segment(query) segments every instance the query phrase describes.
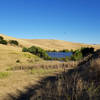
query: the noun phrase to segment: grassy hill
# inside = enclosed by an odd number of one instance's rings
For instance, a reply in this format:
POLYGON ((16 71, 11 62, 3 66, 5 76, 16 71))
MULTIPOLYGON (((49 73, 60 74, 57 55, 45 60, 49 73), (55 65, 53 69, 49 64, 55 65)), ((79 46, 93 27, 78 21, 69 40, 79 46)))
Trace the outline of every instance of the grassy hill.
MULTIPOLYGON (((30 66, 34 64, 35 63, 43 61, 43 60, 36 56, 29 53, 22 52, 22 48, 20 47, 15 46, 5 45, 0 44, 0 100, 4 100, 2 99, 6 96, 4 95, 10 93, 8 92, 12 93, 13 91, 13 94, 16 90, 16 88, 18 89, 22 89, 23 86, 30 84, 30 82, 34 81, 32 76, 22 71, 10 71, 9 69, 19 66, 30 66)), ((5 38, 4 36, 5 40, 6 38, 9 39, 14 39, 16 38, 7 37, 5 38)), ((7 98, 5 99, 7 100, 7 98)))
MULTIPOLYGON (((8 94, 13 94, 17 96, 18 96, 17 94, 21 91, 26 91, 25 88, 26 86, 30 86, 37 83, 37 79, 39 81, 41 77, 49 75, 60 72, 61 72, 65 69, 61 69, 65 66, 69 68, 68 69, 72 68, 75 65, 77 65, 77 62, 67 62, 67 63, 52 61, 45 61, 42 59, 36 56, 26 52, 22 52, 22 50, 21 46, 17 46, 5 45, 0 44, 0 100, 3 100, 3 99, 5 97, 7 99, 4 99, 5 100, 9 100, 7 98, 11 95, 8 94)), ((18 41, 20 45, 27 47, 33 46, 33 45, 41 47, 41 48, 53 50, 53 49, 57 50, 68 49, 77 49, 83 46, 92 46, 96 49, 100 48, 100 45, 90 45, 77 43, 73 43, 59 40, 55 40, 41 39, 30 39, 32 40, 26 39, 19 39, 11 37, 1 34, 0 35, 1 36, 3 36, 5 40, 16 40, 18 41)))
POLYGON ((69 49, 75 49, 73 50, 78 49, 82 47, 85 47, 90 46, 91 47, 92 46, 96 49, 100 49, 100 45, 90 45, 88 44, 74 43, 61 40, 46 39, 18 39, 11 37, 1 34, 0 35, 1 36, 5 37, 4 38, 4 39, 9 40, 17 40, 20 44, 21 45, 27 47, 34 46, 32 45, 40 47, 44 49, 51 50, 55 50, 53 49, 58 50, 67 49, 71 50, 69 49))
POLYGON ((9 100, 9 96, 10 96, 9 94, 17 95, 18 93, 18 91, 25 91, 24 87, 29 86, 33 84, 37 84, 35 83, 40 80, 41 77, 46 76, 50 74, 50 75, 52 74, 60 71, 57 66, 57 68, 52 68, 54 67, 58 65, 61 66, 58 64, 62 64, 59 62, 49 62, 45 61, 42 59, 36 56, 26 52, 22 52, 22 48, 20 47, 15 46, 5 45, 0 44, 0 100, 9 100), (48 66, 51 67, 50 69, 47 68, 48 66), (45 68, 46 66, 46 70, 45 68))
POLYGON ((29 65, 34 62, 38 61, 42 61, 43 60, 38 57, 29 53, 22 52, 22 49, 21 48, 16 46, 17 47, 9 46, 8 46, 0 44, 0 71, 5 69, 6 68, 7 68, 18 65, 18 64, 22 64, 20 65, 24 64, 25 66, 25 64, 29 65))
POLYGON ((19 91, 19 95, 17 96, 13 96, 12 94, 12 100, 100 100, 100 51, 96 51, 94 54, 89 56, 80 62, 75 68, 67 70, 54 76, 45 77, 38 82, 38 84, 32 85, 27 87, 26 91, 25 92, 21 91, 19 91))
MULTIPOLYGON (((42 66, 47 66, 47 64, 51 65, 51 62, 46 62, 42 59, 32 54, 26 52, 22 52, 22 48, 20 46, 16 46, 6 45, 0 44, 0 100, 3 100, 4 97, 6 97, 6 100, 7 100, 7 94, 11 93, 12 95, 12 93, 17 94, 17 90, 23 90, 24 92, 24 87, 30 85, 34 83, 43 75, 47 75, 52 73, 56 71, 55 69, 46 70, 46 71, 40 68, 41 69, 37 69, 37 67, 41 65, 42 66), (34 68, 31 72, 32 67, 34 67, 34 68), (23 70, 24 69, 26 70, 23 70)), ((0 34, 0 36, 3 36, 5 40, 16 40, 18 41, 20 45, 22 45, 26 47, 29 47, 35 44, 28 42, 24 40, 18 39, 0 34)), ((55 65, 58 63, 54 62, 54 66, 55 65)), ((53 65, 53 62, 52 63, 53 65)))

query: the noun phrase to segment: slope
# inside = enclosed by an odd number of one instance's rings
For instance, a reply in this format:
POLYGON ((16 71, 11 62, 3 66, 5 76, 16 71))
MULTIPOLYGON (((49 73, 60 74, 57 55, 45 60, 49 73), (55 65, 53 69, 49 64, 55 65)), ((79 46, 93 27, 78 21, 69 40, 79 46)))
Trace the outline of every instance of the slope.
POLYGON ((9 40, 17 40, 20 44, 21 45, 27 47, 34 46, 32 45, 40 47, 44 49, 52 50, 56 49, 55 50, 70 49, 68 50, 73 49, 75 49, 73 50, 78 49, 82 47, 87 47, 87 46, 91 47, 91 46, 95 48, 96 49, 100 49, 100 45, 92 45, 88 44, 76 43, 69 42, 61 40, 47 39, 19 39, 11 37, 1 34, 0 35, 1 36, 5 37, 4 38, 4 39, 9 40))

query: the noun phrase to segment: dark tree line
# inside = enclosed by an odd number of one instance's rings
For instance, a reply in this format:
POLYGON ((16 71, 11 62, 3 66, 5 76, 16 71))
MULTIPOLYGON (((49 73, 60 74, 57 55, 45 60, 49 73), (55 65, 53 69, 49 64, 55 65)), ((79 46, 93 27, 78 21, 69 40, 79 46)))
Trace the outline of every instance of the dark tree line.
POLYGON ((41 58, 45 59, 46 60, 51 60, 51 58, 52 57, 48 56, 47 52, 43 49, 39 47, 33 46, 29 48, 25 48, 25 47, 21 50, 24 52, 29 52, 38 56, 41 58))
POLYGON ((72 57, 71 55, 71 60, 79 60, 89 55, 94 53, 94 48, 92 47, 84 47, 78 50, 75 50, 73 53, 72 57))
MULTIPOLYGON (((47 51, 39 47, 33 46, 29 48, 25 48, 25 47, 21 50, 24 52, 29 52, 38 56, 41 58, 45 59, 46 60, 56 60, 63 61, 76 60, 74 61, 82 59, 84 57, 89 55, 90 54, 94 53, 94 48, 90 47, 92 48, 86 47, 73 51, 74 50, 71 50, 73 54, 71 57, 59 58, 55 58, 57 57, 51 58, 53 57, 48 56, 47 52, 51 52, 49 51, 47 51)), ((65 52, 69 52, 67 51, 62 51, 65 52)), ((54 52, 53 50, 52 52, 54 52)))

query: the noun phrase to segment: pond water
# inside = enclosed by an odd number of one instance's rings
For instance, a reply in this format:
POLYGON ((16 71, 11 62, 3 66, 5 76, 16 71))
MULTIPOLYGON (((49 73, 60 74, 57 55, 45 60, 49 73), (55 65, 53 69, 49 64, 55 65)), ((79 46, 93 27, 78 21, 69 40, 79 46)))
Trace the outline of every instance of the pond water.
POLYGON ((72 54, 72 52, 47 52, 48 55, 53 58, 55 57, 58 58, 65 58, 66 56, 70 57, 72 54))

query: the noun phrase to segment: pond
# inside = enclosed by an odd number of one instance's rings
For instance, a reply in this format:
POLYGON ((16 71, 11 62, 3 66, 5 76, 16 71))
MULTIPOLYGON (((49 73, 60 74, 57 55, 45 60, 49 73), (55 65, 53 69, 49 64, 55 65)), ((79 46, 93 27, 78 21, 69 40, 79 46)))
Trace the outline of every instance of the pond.
POLYGON ((53 58, 61 58, 70 57, 72 54, 72 52, 47 52, 48 55, 53 58))

